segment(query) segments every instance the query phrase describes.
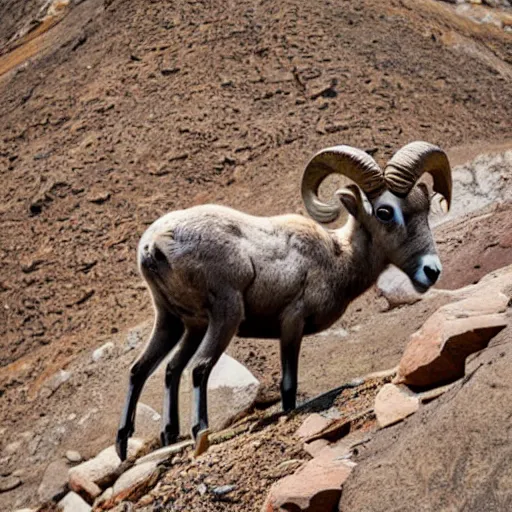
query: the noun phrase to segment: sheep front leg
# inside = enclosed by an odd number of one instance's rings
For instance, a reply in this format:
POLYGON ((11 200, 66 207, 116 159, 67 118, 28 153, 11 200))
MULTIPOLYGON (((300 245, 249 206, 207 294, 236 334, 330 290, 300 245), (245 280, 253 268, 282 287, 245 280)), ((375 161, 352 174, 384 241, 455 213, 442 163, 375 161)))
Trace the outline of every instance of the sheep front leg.
POLYGON ((283 409, 286 413, 296 408, 296 400, 298 377, 298 367, 300 348, 303 335, 303 330, 304 324, 302 318, 297 315, 286 317, 282 323, 281 330, 280 349, 281 357, 282 377, 280 386, 283 409))
POLYGON ((116 439, 116 450, 121 460, 126 460, 128 440, 134 432, 134 426, 136 406, 146 380, 180 339, 184 329, 182 322, 177 318, 163 311, 157 311, 155 321, 151 336, 145 348, 130 370, 129 387, 116 439))
POLYGON ((209 445, 208 436, 207 386, 209 377, 213 368, 235 334, 243 317, 243 301, 240 293, 233 291, 222 295, 217 294, 210 310, 208 329, 196 355, 192 371, 193 390, 194 394, 193 399, 194 403, 193 410, 192 433, 196 443, 195 455, 205 452, 209 445))
POLYGON ((187 327, 186 333, 180 342, 178 347, 167 365, 165 378, 166 394, 164 402, 163 417, 164 424, 161 435, 161 440, 163 447, 176 442, 180 432, 179 409, 179 389, 181 377, 183 371, 198 348, 206 332, 206 328, 200 327, 187 327))

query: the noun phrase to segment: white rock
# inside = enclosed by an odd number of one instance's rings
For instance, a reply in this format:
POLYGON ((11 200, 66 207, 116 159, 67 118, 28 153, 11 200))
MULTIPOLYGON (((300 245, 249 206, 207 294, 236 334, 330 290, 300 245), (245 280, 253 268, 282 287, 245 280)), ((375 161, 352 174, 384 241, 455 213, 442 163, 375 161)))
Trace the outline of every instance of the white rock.
POLYGON ((93 508, 85 502, 79 495, 73 492, 69 492, 62 500, 58 502, 57 506, 60 511, 65 512, 90 512, 93 508))
POLYGON ((82 457, 80 453, 77 451, 72 450, 68 450, 66 453, 66 457, 68 461, 73 463, 77 463, 82 461, 82 457))
MULTIPOLYGON (((115 446, 110 446, 101 452, 94 458, 80 464, 70 469, 69 472, 70 478, 73 473, 78 473, 81 477, 91 481, 101 486, 104 482, 109 480, 121 464, 121 461, 116 453, 115 446)), ((128 444, 128 457, 135 457, 143 447, 144 443, 143 439, 131 438, 128 444)))
POLYGON ((374 408, 378 423, 382 427, 394 424, 404 419, 415 412, 419 409, 420 401, 419 397, 405 386, 388 383, 384 385, 376 396, 374 408))
POLYGON ((121 475, 115 483, 113 487, 113 493, 114 497, 119 495, 133 488, 142 484, 153 476, 157 470, 157 462, 151 461, 133 467, 121 475))
POLYGON ((416 291, 407 275, 396 267, 391 266, 381 274, 377 282, 377 288, 380 294, 385 297, 389 304, 390 309, 405 304, 413 304, 421 299, 421 295, 416 291))
POLYGON ((95 362, 99 361, 99 360, 108 358, 112 356, 114 352, 115 347, 113 342, 108 342, 93 351, 92 356, 92 360, 95 362))

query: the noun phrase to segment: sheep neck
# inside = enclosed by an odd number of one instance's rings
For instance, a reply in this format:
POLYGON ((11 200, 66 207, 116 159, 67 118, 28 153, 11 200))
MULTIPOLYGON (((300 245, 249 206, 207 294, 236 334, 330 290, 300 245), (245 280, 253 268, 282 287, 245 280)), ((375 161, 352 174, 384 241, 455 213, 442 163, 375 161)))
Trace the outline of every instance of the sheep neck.
POLYGON ((333 235, 342 248, 339 258, 343 279, 340 285, 339 293, 350 302, 370 288, 376 281, 385 268, 389 265, 389 261, 382 248, 375 244, 374 239, 364 226, 351 217, 344 226, 337 230, 333 231, 333 235))

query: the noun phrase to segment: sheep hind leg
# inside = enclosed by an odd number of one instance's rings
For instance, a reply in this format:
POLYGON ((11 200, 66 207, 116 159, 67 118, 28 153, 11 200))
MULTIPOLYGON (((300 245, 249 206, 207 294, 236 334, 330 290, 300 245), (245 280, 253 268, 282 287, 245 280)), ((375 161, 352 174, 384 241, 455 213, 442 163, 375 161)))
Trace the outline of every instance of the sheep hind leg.
POLYGON ((196 355, 192 371, 193 391, 193 411, 192 434, 196 444, 195 451, 196 456, 206 451, 209 445, 208 436, 209 431, 208 426, 207 391, 208 380, 213 368, 235 334, 243 317, 243 302, 240 294, 234 291, 217 296, 210 312, 208 329, 196 355))
POLYGON ((187 327, 185 335, 180 342, 176 351, 170 360, 167 365, 165 379, 166 393, 164 402, 163 427, 161 434, 161 442, 164 447, 175 442, 180 435, 179 407, 179 389, 181 377, 183 371, 198 348, 206 332, 206 328, 200 327, 187 327))
POLYGON ((156 314, 155 322, 151 336, 142 353, 132 366, 130 373, 128 391, 116 439, 116 450, 121 460, 125 460, 127 456, 128 440, 134 432, 136 406, 145 383, 148 378, 177 343, 183 334, 184 326, 180 319, 164 311, 159 309, 156 314))
POLYGON ((286 317, 282 323, 281 328, 280 350, 281 356, 282 377, 280 387, 283 411, 288 412, 296 408, 296 400, 298 377, 298 367, 301 342, 303 335, 303 319, 293 316, 291 317, 286 317))

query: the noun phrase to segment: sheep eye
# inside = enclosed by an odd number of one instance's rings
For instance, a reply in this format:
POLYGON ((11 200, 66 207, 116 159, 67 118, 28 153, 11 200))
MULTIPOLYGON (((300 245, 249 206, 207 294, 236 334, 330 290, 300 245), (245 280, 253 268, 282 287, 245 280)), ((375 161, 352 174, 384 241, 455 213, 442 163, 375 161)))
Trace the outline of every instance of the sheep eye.
POLYGON ((394 211, 392 207, 388 206, 382 206, 377 209, 376 214, 377 218, 381 221, 385 223, 387 223, 391 222, 394 218, 394 211))

